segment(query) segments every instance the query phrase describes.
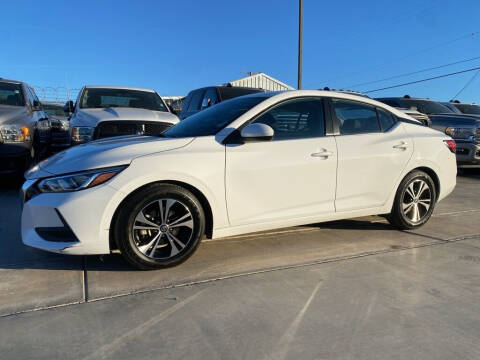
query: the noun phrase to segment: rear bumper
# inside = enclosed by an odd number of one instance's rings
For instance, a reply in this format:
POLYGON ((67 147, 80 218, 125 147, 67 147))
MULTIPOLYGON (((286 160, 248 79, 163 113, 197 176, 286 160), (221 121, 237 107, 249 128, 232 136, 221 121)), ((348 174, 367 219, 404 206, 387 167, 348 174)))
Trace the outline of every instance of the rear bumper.
POLYGON ((464 142, 457 142, 457 150, 456 157, 458 165, 480 165, 480 145, 464 142))

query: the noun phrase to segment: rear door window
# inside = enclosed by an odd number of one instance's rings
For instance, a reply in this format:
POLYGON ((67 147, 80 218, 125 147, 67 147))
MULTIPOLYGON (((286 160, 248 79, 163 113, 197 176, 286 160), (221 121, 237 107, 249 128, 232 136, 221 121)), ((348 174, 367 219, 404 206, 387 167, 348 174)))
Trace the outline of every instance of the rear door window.
POLYGON ((396 121, 392 114, 380 108, 377 108, 378 117, 381 127, 382 131, 386 131, 390 129, 395 123, 396 121))
POLYGON ((372 133, 380 132, 381 131, 375 107, 367 104, 346 100, 336 99, 332 99, 335 113, 339 126, 340 134, 345 135, 372 133))

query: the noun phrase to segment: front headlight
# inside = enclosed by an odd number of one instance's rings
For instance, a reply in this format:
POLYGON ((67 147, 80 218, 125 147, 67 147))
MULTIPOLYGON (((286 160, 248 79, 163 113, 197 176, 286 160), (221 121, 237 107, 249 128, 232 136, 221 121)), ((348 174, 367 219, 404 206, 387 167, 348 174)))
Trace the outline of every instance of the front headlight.
POLYGON ((73 127, 72 130, 72 141, 77 143, 82 142, 87 142, 92 140, 93 138, 94 131, 94 127, 73 127))
POLYGON ((463 139, 472 140, 475 134, 475 129, 473 128, 450 127, 446 128, 445 133, 455 139, 463 139))
POLYGON ((0 127, 0 132, 1 138, 5 143, 26 142, 31 141, 31 136, 29 127, 18 125, 4 125, 0 127))
POLYGON ((118 166, 120 167, 107 168, 80 172, 56 177, 46 178, 40 181, 37 186, 38 190, 43 193, 66 192, 70 192, 93 187, 104 183, 115 176, 128 166, 118 166))

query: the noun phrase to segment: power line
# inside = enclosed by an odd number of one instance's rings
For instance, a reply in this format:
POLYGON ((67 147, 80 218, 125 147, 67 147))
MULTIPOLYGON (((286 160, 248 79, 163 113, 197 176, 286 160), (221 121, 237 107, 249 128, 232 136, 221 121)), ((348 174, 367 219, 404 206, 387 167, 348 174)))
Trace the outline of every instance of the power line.
POLYGON ((457 96, 465 90, 473 81, 480 72, 480 70, 476 72, 465 85, 453 98, 453 99, 457 98, 457 96))
POLYGON ((377 80, 346 86, 345 88, 350 88, 377 83, 402 77, 408 76, 424 72, 438 69, 458 64, 473 61, 479 59, 480 59, 480 56, 476 57, 475 57, 458 61, 438 66, 428 68, 411 72, 397 75, 377 80))
POLYGON ((408 53, 407 55, 392 59, 388 61, 382 63, 378 65, 367 66, 362 70, 357 71, 346 74, 329 79, 326 80, 326 82, 347 77, 347 76, 351 76, 359 74, 374 68, 377 69, 396 62, 404 60, 413 56, 434 50, 434 49, 446 46, 468 38, 475 38, 479 33, 479 31, 473 31, 453 39, 438 43, 429 47, 412 52, 408 53))
POLYGON ((424 82, 432 80, 451 76, 459 74, 477 70, 480 70, 480 67, 476 67, 474 68, 468 69, 451 73, 428 78, 409 82, 390 86, 372 90, 367 91, 363 92, 364 94, 384 90, 400 87, 413 84, 418 83, 424 82))

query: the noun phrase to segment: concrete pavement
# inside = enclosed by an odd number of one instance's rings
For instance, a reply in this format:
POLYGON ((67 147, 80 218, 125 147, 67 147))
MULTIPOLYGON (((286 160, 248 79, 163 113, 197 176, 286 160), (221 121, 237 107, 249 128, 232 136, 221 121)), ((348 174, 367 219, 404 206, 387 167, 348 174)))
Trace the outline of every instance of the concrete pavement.
POLYGON ((0 313, 0 358, 119 358, 172 358, 273 359, 296 358, 319 359, 378 358, 473 359, 479 356, 480 316, 478 301, 480 289, 480 175, 459 176, 456 192, 440 204, 430 222, 416 232, 401 232, 394 230, 381 218, 375 217, 333 222, 204 242, 194 256, 179 267, 161 271, 141 272, 132 269, 117 255, 84 258, 53 255, 25 248, 20 242, 16 188, 3 185, 0 197, 0 313))

